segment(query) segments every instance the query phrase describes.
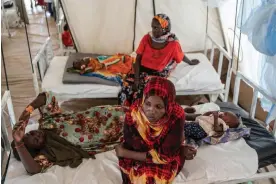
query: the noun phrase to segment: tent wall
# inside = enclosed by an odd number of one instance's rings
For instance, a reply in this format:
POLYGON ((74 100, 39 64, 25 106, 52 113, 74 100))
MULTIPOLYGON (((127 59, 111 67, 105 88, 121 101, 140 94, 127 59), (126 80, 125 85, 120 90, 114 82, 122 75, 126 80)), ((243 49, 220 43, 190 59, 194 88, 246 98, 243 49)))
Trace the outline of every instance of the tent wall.
MULTIPOLYGON (((135 6, 135 0, 106 0, 102 1, 98 0, 84 0, 80 1, 72 0, 61 0, 65 15, 69 24, 74 40, 79 52, 103 54, 126 53, 131 53, 133 50, 133 40, 135 41, 134 48, 137 48, 142 37, 151 30, 151 22, 153 15, 153 4, 151 0, 137 0, 137 6, 135 6), (136 20, 135 18, 135 7, 136 9, 136 20), (134 29, 135 20, 137 21, 134 29)), ((155 0, 155 5, 156 13, 165 13, 171 18, 172 24, 172 30, 178 37, 184 52, 191 52, 204 50, 205 37, 206 27, 207 9, 206 5, 200 0, 176 0, 172 1, 162 0, 155 0)), ((208 32, 213 39, 223 46, 223 38, 217 11, 216 9, 212 8, 209 12, 208 32)))

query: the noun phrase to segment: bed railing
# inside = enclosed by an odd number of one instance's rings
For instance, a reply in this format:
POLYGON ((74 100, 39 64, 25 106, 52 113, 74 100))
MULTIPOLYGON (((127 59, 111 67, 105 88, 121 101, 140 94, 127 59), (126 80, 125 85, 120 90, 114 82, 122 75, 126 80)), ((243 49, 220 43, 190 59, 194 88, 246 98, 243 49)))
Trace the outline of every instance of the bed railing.
POLYGON ((1 137, 4 142, 4 146, 6 151, 9 151, 10 149, 10 144, 8 138, 7 124, 6 123, 4 114, 6 114, 9 118, 9 123, 12 129, 16 122, 15 114, 14 111, 11 96, 10 91, 5 91, 5 92, 2 98, 1 103, 1 137), (5 110, 7 106, 8 112, 5 111, 5 110))
MULTIPOLYGON (((274 104, 276 104, 276 99, 270 96, 263 88, 251 81, 249 79, 239 72, 237 72, 235 82, 234 90, 233 103, 236 105, 238 105, 238 101, 240 88, 240 85, 241 79, 253 88, 253 96, 250 110, 249 114, 250 118, 254 119, 255 117, 257 102, 259 93, 274 104)), ((276 139, 276 118, 275 121, 273 129, 273 134, 276 139)), ((268 123, 270 122, 265 122, 268 123)))
POLYGON ((37 70, 38 68, 40 75, 41 79, 43 79, 47 70, 48 67, 51 61, 54 56, 52 45, 50 37, 48 37, 36 56, 32 62, 33 67, 34 69, 33 78, 34 86, 36 94, 37 95, 39 94, 40 90, 38 79, 37 70))
POLYGON ((231 79, 232 71, 231 67, 232 59, 231 55, 221 46, 215 41, 212 39, 208 33, 206 33, 205 46, 204 53, 207 57, 207 47, 208 41, 211 41, 211 52, 209 60, 213 66, 215 46, 220 52, 218 66, 218 73, 220 78, 221 76, 222 68, 223 64, 223 60, 224 56, 229 62, 228 63, 227 77, 226 82, 224 89, 224 93, 220 94, 221 99, 225 102, 229 101, 228 100, 231 79))

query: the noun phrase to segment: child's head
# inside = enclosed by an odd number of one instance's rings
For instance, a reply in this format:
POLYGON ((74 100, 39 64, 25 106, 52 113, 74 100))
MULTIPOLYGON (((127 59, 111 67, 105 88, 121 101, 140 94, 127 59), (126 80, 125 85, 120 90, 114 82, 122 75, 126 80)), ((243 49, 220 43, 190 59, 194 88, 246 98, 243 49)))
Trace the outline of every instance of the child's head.
POLYGON ((234 113, 228 111, 226 112, 220 112, 219 114, 219 118, 221 118, 229 127, 230 128, 237 128, 239 125, 240 124, 239 119, 234 113))
POLYGON ((67 23, 64 25, 64 31, 69 31, 69 27, 67 23))

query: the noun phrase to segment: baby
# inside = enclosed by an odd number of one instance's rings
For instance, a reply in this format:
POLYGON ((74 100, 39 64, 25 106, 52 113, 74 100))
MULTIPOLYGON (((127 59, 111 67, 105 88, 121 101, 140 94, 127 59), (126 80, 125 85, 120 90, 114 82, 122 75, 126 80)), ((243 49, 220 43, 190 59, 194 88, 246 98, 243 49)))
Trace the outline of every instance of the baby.
POLYGON ((196 141, 202 140, 203 138, 211 136, 212 137, 218 137, 222 136, 225 131, 229 128, 236 128, 238 127, 240 123, 239 119, 234 113, 230 112, 225 112, 211 111, 206 113, 202 115, 196 114, 190 114, 195 112, 194 108, 189 107, 184 109, 186 113, 186 120, 192 122, 187 122, 184 127, 185 135, 186 138, 190 138, 196 141))

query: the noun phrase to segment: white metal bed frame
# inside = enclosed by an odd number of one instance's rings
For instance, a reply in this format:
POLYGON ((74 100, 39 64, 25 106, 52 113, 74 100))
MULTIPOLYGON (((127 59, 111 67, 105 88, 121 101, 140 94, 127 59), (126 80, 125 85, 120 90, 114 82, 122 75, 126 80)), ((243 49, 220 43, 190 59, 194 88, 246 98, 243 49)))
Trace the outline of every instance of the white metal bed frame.
MULTIPOLYGON (((220 52, 218 70, 218 74, 220 78, 221 76, 223 61, 224 56, 229 62, 228 67, 226 84, 224 85, 224 89, 220 90, 211 91, 189 92, 177 92, 177 95, 209 95, 212 102, 216 101, 219 95, 225 102, 228 100, 228 96, 230 87, 231 75, 231 71, 230 67, 231 67, 232 58, 228 52, 223 48, 207 34, 206 33, 206 38, 205 45, 207 45, 209 40, 211 43, 212 47, 211 51, 210 60, 211 64, 213 64, 214 56, 214 51, 216 47, 220 52)), ((39 51, 32 63, 34 68, 37 69, 38 65, 40 66, 40 71, 42 80, 51 61, 49 61, 53 58, 53 54, 50 38, 47 38, 46 42, 44 44, 39 51), (47 59, 45 56, 48 55, 47 59), (43 66, 42 70, 41 66, 43 66)), ((38 78, 36 73, 35 71, 33 77, 34 83, 34 87, 37 95, 39 94, 41 86, 39 86, 38 78)), ((68 53, 75 52, 75 50, 73 49, 65 49, 61 41, 60 42, 60 48, 62 53, 68 53)), ((59 31, 62 29, 63 22, 62 17, 58 23, 58 27, 59 31)), ((98 98, 94 96, 89 96, 89 97, 84 95, 82 98, 98 98)), ((204 53, 207 58, 207 47, 205 47, 205 49, 204 53)), ((81 98, 79 97, 75 97, 73 94, 71 98, 81 98)), ((59 32, 59 37, 61 37, 61 33, 59 32)), ((71 97, 69 94, 67 98, 71 97)), ((109 98, 114 98, 113 96, 109 98)))
MULTIPOLYGON (((273 103, 276 103, 276 99, 267 94, 264 89, 263 89, 258 85, 251 81, 241 73, 240 72, 236 72, 235 85, 234 90, 233 103, 238 106, 238 101, 240 89, 240 84, 241 80, 245 82, 252 87, 254 91, 253 95, 252 102, 249 114, 249 116, 251 119, 255 119, 256 108, 257 104, 258 94, 260 94, 267 98, 267 99, 273 103)), ((228 182, 222 182, 222 184, 233 184, 246 182, 259 180, 264 179, 270 179, 276 178, 276 171, 270 171, 272 172, 260 173, 256 174, 250 177, 244 179, 227 181, 228 182)), ((276 123, 275 124, 274 122, 273 133, 276 143, 276 123)), ((276 121, 276 119, 275 118, 275 123, 276 121)))

